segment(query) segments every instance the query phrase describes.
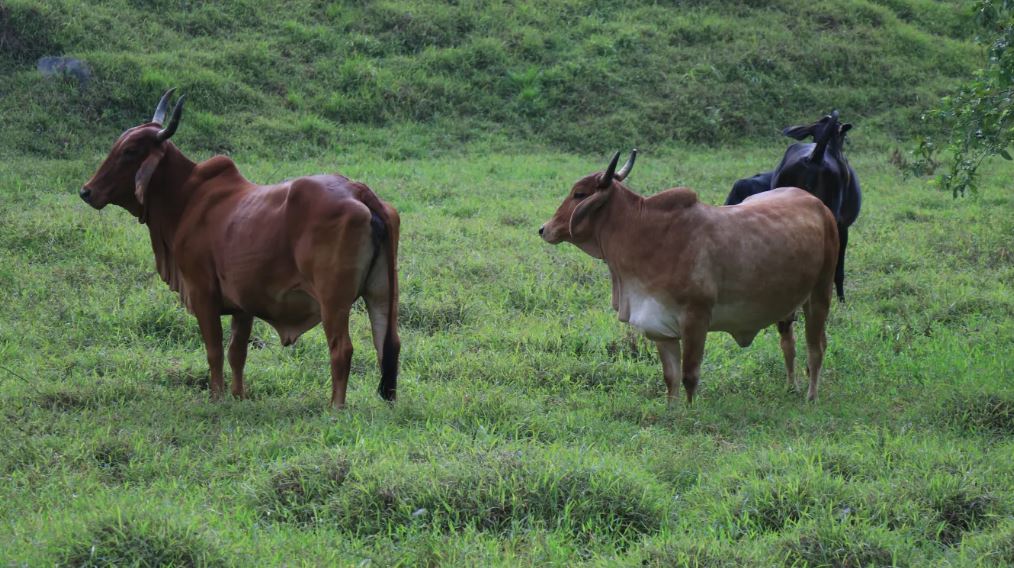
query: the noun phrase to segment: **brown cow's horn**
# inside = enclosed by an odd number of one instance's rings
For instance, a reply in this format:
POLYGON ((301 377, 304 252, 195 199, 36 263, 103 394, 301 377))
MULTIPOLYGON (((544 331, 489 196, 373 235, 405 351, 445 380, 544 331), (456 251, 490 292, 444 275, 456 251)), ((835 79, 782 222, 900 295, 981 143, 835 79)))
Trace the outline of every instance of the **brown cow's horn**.
POLYGON ((637 150, 633 149, 630 156, 626 162, 623 166, 615 175, 615 179, 619 181, 623 181, 629 174, 636 160, 637 150))
POLYGON ((620 156, 620 152, 616 152, 613 157, 606 171, 599 181, 599 188, 605 188, 610 186, 614 177, 617 164, 620 156))
POLYGON ((151 120, 152 123, 163 124, 166 116, 168 102, 172 94, 175 90, 175 88, 169 88, 162 96, 157 106, 154 114, 151 120))
POLYGON ((169 139, 175 132, 179 124, 182 110, 185 100, 185 95, 182 95, 177 101, 175 105, 168 125, 157 133, 157 138, 159 142, 169 139))

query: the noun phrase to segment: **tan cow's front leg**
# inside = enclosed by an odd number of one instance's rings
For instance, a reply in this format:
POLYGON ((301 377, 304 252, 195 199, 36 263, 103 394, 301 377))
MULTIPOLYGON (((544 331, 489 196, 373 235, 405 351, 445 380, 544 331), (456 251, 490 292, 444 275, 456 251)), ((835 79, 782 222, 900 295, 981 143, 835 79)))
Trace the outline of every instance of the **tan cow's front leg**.
POLYGON ((681 378, 681 350, 680 341, 677 337, 676 339, 669 339, 655 340, 663 368, 664 379, 667 387, 667 403, 671 406, 675 401, 678 395, 681 378))
POLYGON ((697 389, 700 378, 700 367, 703 359, 709 316, 705 313, 689 310, 684 315, 681 322, 681 332, 683 343, 682 382, 686 390, 687 404, 692 404, 694 395, 697 389))
POLYGON ((825 329, 830 305, 830 288, 823 297, 815 293, 804 305, 806 338, 808 353, 808 363, 809 385, 807 401, 815 401, 817 397, 818 384, 827 342, 825 329))
POLYGON ((252 329, 253 316, 243 313, 239 313, 232 316, 231 335, 228 352, 228 358, 232 373, 232 395, 236 398, 244 398, 245 394, 244 383, 244 370, 247 354, 249 337, 252 329))
POLYGON ((194 314, 198 320, 200 330, 205 346, 210 376, 210 393, 212 401, 219 401, 224 393, 222 329, 220 315, 220 309, 212 302, 201 299, 192 299, 191 306, 194 314))

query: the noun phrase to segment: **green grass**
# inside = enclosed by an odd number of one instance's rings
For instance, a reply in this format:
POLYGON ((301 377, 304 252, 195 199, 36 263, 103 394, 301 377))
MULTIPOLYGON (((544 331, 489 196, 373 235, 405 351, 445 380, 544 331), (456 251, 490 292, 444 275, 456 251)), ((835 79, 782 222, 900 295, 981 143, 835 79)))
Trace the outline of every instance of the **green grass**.
MULTIPOLYGON (((767 330, 745 351, 724 335, 710 335, 696 407, 665 407, 661 369, 653 348, 614 319, 604 266, 569 246, 549 247, 535 234, 577 177, 602 167, 603 158, 560 153, 470 155, 429 160, 388 160, 365 148, 337 158, 290 162, 239 160, 244 173, 260 181, 335 169, 367 182, 402 211, 402 379, 398 402, 391 407, 374 396, 377 375, 364 311, 354 313, 355 356, 347 411, 328 412, 327 346, 319 329, 284 349, 271 329, 258 323, 248 366, 250 401, 208 402, 206 367, 196 324, 155 275, 145 230, 119 209, 94 213, 73 194, 102 156, 73 160, 13 159, 0 174, 0 362, 26 381, 0 370, 1 564, 159 564, 413 564, 833 565, 996 565, 1011 561, 1014 501, 1012 340, 1014 336, 1012 196, 1003 187, 1010 168, 989 172, 983 198, 957 201, 901 176, 882 154, 856 152, 851 159, 866 188, 865 208, 850 243, 846 304, 832 307, 830 343, 820 401, 807 405, 801 393, 786 392, 776 332, 767 330)), ((775 149, 676 150, 642 155, 630 183, 647 194, 677 183, 697 187, 704 201, 720 203, 732 180, 778 159, 775 149)))
POLYGON ((981 52, 972 42, 971 15, 962 1, 902 0, 683 2, 672 8, 653 2, 286 2, 174 0, 6 1, 0 13, 0 565, 264 565, 989 566, 1014 565, 1014 222, 1010 164, 990 164, 978 198, 956 201, 900 174, 887 157, 920 130, 919 114, 970 72, 981 52), (339 171, 367 183, 401 211, 402 371, 398 403, 389 406, 376 396, 377 373, 364 309, 353 313, 355 351, 347 411, 330 412, 327 345, 319 328, 286 349, 268 325, 256 323, 247 368, 250 400, 209 403, 206 362, 196 322, 155 274, 147 232, 122 210, 92 211, 75 196, 120 131, 148 117, 161 92, 174 84, 190 96, 176 142, 193 159, 229 152, 251 180, 268 182, 309 173, 339 171), (578 177, 602 168, 612 151, 637 146, 643 152, 629 183, 644 194, 683 184, 719 204, 735 179, 774 167, 787 141, 776 130, 833 108, 856 125, 848 151, 864 187, 864 210, 850 237, 845 304, 833 306, 819 402, 786 390, 776 332, 768 329, 745 351, 723 334, 710 336, 696 406, 667 408, 656 349, 620 323, 610 309, 607 269, 571 246, 549 247, 535 233, 578 177), (36 58, 60 53, 84 58, 97 76, 89 87, 41 79, 33 69, 36 58))
POLYGON ((769 2, 694 0, 671 6, 651 1, 618 2, 565 0, 510 2, 475 0, 447 3, 395 0, 333 3, 307 0, 280 3, 192 0, 48 0, 8 0, 0 9, 0 116, 4 117, 0 153, 77 157, 82 149, 103 151, 124 126, 148 116, 163 90, 173 84, 189 95, 190 109, 181 140, 195 150, 251 153, 271 159, 314 156, 365 144, 388 158, 418 158, 438 154, 511 149, 517 139, 566 151, 606 153, 635 141, 644 150, 677 142, 715 146, 768 140, 786 125, 807 122, 835 107, 865 132, 865 140, 904 140, 923 129, 918 116, 970 74, 983 51, 973 43, 972 10, 961 0, 777 0, 769 2), (74 81, 45 80, 33 69, 36 57, 63 54, 84 58, 96 75, 84 90, 74 81))

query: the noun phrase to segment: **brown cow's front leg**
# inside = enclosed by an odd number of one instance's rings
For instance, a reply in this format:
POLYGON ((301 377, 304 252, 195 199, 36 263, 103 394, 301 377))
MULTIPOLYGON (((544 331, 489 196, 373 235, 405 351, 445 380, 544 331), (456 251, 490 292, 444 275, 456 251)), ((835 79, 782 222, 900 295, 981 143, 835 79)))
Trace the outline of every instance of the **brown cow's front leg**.
POLYGON ((191 305, 194 315, 197 317, 201 333, 205 346, 210 375, 210 393, 212 401, 217 401, 221 399, 224 392, 222 330, 219 307, 211 302, 198 299, 192 299, 191 305))
POLYGON ((700 368, 703 358, 709 318, 707 314, 688 310, 684 315, 681 324, 681 332, 683 341, 682 382, 686 390, 687 402, 691 405, 700 380, 700 368))
POLYGON ((239 313, 232 316, 231 335, 228 352, 228 358, 232 373, 232 395, 237 398, 244 398, 245 394, 243 373, 247 355, 249 338, 252 328, 253 316, 243 313, 239 313))
POLYGON ((794 375, 795 347, 795 340, 793 332, 793 324, 795 317, 793 316, 783 321, 778 322, 777 326, 780 337, 780 346, 783 353, 787 374, 787 385, 790 390, 796 390, 796 385, 794 375))
POLYGON ((330 308, 325 310, 325 316, 323 321, 324 329, 330 352, 332 379, 332 389, 331 406, 336 410, 344 407, 353 351, 353 347, 349 333, 349 320, 351 305, 338 309, 330 308))
POLYGON ((679 385, 681 378, 681 352, 680 341, 677 337, 676 339, 664 339, 655 341, 663 367, 664 378, 667 388, 667 402, 670 406, 675 402, 679 391, 679 385))

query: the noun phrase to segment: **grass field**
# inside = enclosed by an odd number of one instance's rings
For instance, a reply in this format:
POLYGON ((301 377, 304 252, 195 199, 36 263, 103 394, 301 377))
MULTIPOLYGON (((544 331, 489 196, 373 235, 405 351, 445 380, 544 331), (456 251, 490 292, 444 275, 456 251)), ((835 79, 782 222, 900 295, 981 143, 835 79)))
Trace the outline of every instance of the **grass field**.
POLYGON ((980 56, 966 3, 956 0, 686 1, 673 8, 646 1, 287 2, 176 0, 0 0, 0 541, 0 566, 79 565, 275 566, 284 565, 1014 566, 1014 166, 989 163, 976 198, 956 200, 900 173, 890 155, 911 148, 922 111, 968 76, 980 56), (122 210, 94 211, 75 196, 121 131, 149 116, 161 91, 175 84, 189 97, 176 143, 193 159, 229 152, 252 181, 269 182, 309 173, 338 171, 366 183, 401 211, 401 381, 396 405, 375 396, 378 375, 363 308, 353 313, 354 360, 347 410, 331 412, 327 345, 319 328, 285 349, 272 329, 258 322, 246 371, 250 400, 209 403, 206 361, 196 322, 156 275, 147 230, 122 210), (667 407, 655 346, 631 333, 611 312, 607 268, 569 245, 550 247, 536 235, 577 178, 603 168, 611 152, 637 146, 642 152, 628 185, 644 194, 686 184, 709 203, 721 203, 734 180, 775 166, 788 140, 776 134, 781 126, 813 119, 835 106, 855 125, 848 152, 864 188, 864 209, 850 236, 845 305, 833 305, 820 398, 814 405, 786 387, 776 331, 767 330, 746 350, 719 333, 709 337, 696 405, 667 407), (95 74, 89 86, 38 76, 35 58, 59 53, 83 58, 95 74))
MULTIPOLYGON (((604 158, 561 154, 468 156, 436 160, 385 161, 363 153, 304 162, 240 162, 248 176, 258 181, 336 169, 369 183, 402 211, 402 379, 398 403, 388 407, 373 392, 378 380, 363 311, 354 314, 355 358, 347 412, 328 412, 327 348, 319 329, 285 349, 269 327, 258 323, 248 368, 251 401, 208 402, 206 366, 196 324, 154 274, 146 230, 121 210, 92 211, 73 194, 101 156, 75 161, 14 160, 2 173, 0 211, 0 361, 25 381, 0 370, 2 517, 0 564, 175 562, 179 564, 470 564, 561 563, 733 565, 998 565, 1014 562, 1014 322, 1014 199, 1004 185, 1011 170, 990 172, 982 199, 955 201, 899 174, 880 154, 853 155, 868 197, 850 247, 846 305, 834 305, 829 327, 830 344, 820 401, 806 405, 802 393, 786 392, 776 332, 767 330, 745 351, 724 335, 710 335, 700 396, 694 407, 665 407, 660 365, 652 347, 616 321, 610 309, 606 267, 569 246, 548 247, 535 234, 576 178, 601 167, 604 158)), ((777 159, 774 149, 729 152, 695 150, 643 155, 631 179, 632 188, 651 193, 676 182, 699 188, 704 201, 720 203, 731 180, 777 159)))

